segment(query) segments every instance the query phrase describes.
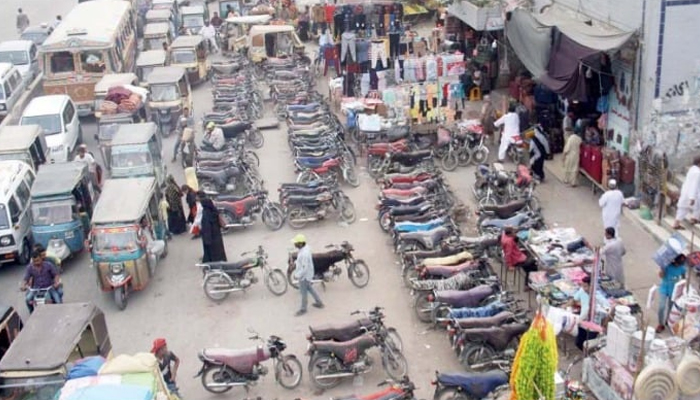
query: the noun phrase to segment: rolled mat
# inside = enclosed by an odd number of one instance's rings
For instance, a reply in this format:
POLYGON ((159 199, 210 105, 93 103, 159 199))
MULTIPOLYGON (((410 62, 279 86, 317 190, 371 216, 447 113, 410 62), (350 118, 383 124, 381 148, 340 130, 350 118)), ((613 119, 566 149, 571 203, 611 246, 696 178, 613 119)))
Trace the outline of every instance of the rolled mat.
POLYGON ((678 392, 678 386, 676 382, 674 371, 667 366, 662 364, 651 364, 643 369, 639 375, 635 384, 634 391, 635 399, 640 400, 675 399, 678 392))

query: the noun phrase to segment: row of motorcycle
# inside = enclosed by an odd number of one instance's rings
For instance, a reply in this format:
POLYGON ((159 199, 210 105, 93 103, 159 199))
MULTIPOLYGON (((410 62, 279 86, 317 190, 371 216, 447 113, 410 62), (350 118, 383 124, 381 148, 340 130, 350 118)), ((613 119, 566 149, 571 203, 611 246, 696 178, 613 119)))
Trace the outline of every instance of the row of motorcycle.
POLYGON ((288 142, 292 154, 297 175, 296 182, 281 184, 278 190, 281 205, 285 212, 287 222, 293 229, 301 229, 311 222, 323 220, 333 211, 337 212, 340 221, 349 225, 356 220, 356 212, 353 202, 340 187, 341 181, 353 187, 359 186, 360 182, 355 166, 356 161, 354 152, 345 144, 343 126, 337 118, 329 109, 322 96, 313 90, 313 81, 310 77, 307 59, 291 57, 282 59, 269 58, 262 66, 278 116, 283 116, 287 126, 288 142))

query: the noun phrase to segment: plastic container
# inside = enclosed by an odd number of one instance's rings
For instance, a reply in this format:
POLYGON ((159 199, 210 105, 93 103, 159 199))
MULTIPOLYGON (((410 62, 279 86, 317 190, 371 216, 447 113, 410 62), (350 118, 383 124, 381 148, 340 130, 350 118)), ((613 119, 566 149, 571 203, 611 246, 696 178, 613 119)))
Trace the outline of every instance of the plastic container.
POLYGON ((678 255, 682 254, 686 246, 686 242, 680 235, 676 233, 669 238, 661 247, 659 247, 652 258, 660 268, 664 268, 672 262, 678 255))
MULTIPOLYGON (((638 365, 638 359, 641 352, 642 346, 642 341, 643 333, 641 330, 634 333, 631 340, 630 345, 628 364, 628 368, 633 372, 637 371, 638 365)), ((649 327, 647 329, 644 345, 645 353, 649 350, 651 344, 655 337, 655 332, 653 328, 649 327)))

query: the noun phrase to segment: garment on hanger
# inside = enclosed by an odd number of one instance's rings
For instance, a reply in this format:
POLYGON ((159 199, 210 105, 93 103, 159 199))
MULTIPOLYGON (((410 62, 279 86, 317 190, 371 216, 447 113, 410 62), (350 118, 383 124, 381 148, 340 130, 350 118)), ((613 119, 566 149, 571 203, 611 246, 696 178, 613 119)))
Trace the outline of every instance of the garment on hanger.
POLYGON ((381 40, 372 40, 371 45, 371 67, 376 69, 377 65, 377 61, 381 60, 383 68, 388 67, 388 56, 385 44, 385 41, 380 39, 381 40))
POLYGON ((341 34, 341 54, 340 58, 341 62, 345 62, 348 52, 353 62, 358 61, 356 51, 357 51, 356 44, 356 33, 347 31, 341 34))
POLYGON ((436 81, 438 78, 438 64, 436 56, 428 56, 425 61, 426 79, 428 81, 436 81))
POLYGON ((393 58, 397 57, 400 53, 400 40, 401 36, 399 32, 395 32, 391 33, 391 31, 388 36, 389 38, 390 48, 389 55, 392 59, 393 58))
POLYGON ((356 48, 357 62, 362 63, 368 62, 370 59, 370 41, 362 38, 355 39, 356 48))
POLYGON ((399 83, 402 81, 401 70, 402 66, 400 61, 398 57, 394 58, 394 76, 395 82, 399 83))
POLYGON ((334 22, 334 16, 336 8, 337 7, 333 4, 328 3, 324 7, 325 15, 327 24, 328 23, 330 23, 334 22))
POLYGON ((368 73, 363 73, 361 76, 360 87, 361 95, 362 97, 366 96, 369 92, 370 88, 370 74, 368 73))
POLYGON ((335 68, 336 74, 340 74, 340 64, 338 56, 337 46, 333 45, 329 45, 324 47, 324 57, 325 61, 324 70, 324 76, 326 76, 329 65, 335 68))
POLYGON ((427 55, 427 48, 426 44, 422 38, 415 38, 413 41, 413 48, 414 54, 418 57, 422 57, 426 55, 427 55))

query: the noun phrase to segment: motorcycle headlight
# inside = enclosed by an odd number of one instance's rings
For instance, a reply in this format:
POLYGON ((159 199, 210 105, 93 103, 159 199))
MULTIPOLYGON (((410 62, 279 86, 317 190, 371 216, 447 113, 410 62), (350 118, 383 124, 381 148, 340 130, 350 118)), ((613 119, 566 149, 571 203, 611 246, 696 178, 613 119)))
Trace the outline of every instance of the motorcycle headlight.
POLYGON ((124 266, 123 263, 114 263, 110 265, 110 271, 113 275, 117 275, 121 274, 124 270, 124 266))
POLYGON ((8 236, 2 236, 4 237, 0 238, 0 245, 3 246, 8 246, 12 245, 14 241, 12 236, 10 235, 6 235, 8 236))

